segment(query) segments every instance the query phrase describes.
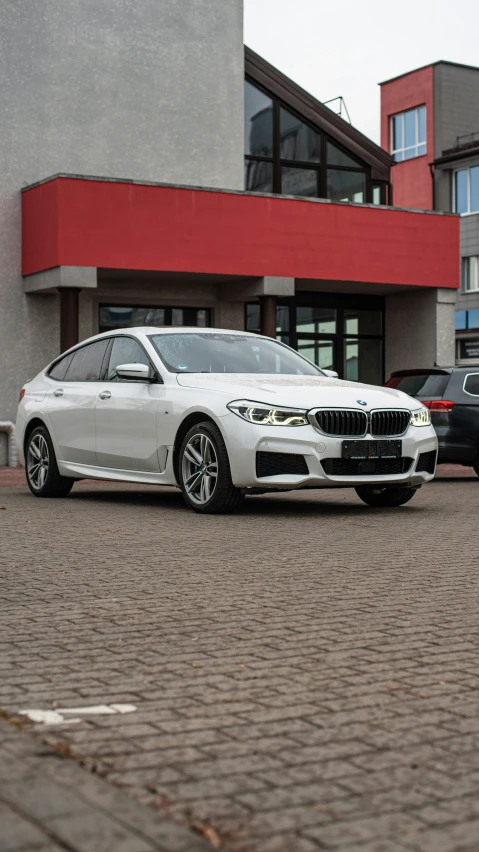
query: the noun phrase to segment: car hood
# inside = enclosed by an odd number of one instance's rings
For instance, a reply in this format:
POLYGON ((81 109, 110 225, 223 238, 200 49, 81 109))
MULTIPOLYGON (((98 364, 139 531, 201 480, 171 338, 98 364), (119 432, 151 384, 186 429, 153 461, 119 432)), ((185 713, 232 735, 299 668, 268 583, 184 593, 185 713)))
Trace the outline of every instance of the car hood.
POLYGON ((368 410, 379 408, 399 408, 416 409, 422 407, 419 402, 399 390, 332 378, 316 376, 232 374, 190 373, 177 375, 178 384, 183 387, 202 389, 227 395, 229 401, 243 399, 270 404, 274 406, 284 406, 308 409, 325 406, 362 408, 368 410), (360 405, 359 400, 367 405, 360 405))

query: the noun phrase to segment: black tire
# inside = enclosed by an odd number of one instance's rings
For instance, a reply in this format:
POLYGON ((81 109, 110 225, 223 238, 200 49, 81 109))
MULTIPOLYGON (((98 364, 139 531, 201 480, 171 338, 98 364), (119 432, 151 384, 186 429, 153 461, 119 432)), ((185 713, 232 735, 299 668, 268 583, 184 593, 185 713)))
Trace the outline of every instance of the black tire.
POLYGON ((364 486, 358 486, 355 490, 361 500, 370 506, 375 507, 397 507, 408 503, 414 496, 421 486, 416 487, 364 486))
POLYGON ((33 430, 26 443, 25 450, 25 463, 27 483, 32 493, 37 497, 65 497, 70 491, 75 480, 71 478, 62 476, 59 472, 54 450, 50 435, 46 427, 40 426, 33 430), (41 465, 38 457, 39 452, 45 456, 41 465), (38 463, 33 463, 35 458, 38 463))
POLYGON ((189 430, 182 443, 179 458, 179 482, 185 502, 194 511, 205 514, 222 514, 234 512, 243 502, 244 494, 233 485, 227 451, 221 432, 215 424, 209 421, 205 421, 198 424, 189 430), (195 457, 191 462, 191 451, 198 451, 202 445, 209 449, 204 454, 203 462, 210 460, 208 464, 200 464, 195 457), (205 483, 203 492, 201 482, 205 483), (213 474, 216 467, 216 476, 213 474), (206 485, 209 481, 208 490, 206 485))

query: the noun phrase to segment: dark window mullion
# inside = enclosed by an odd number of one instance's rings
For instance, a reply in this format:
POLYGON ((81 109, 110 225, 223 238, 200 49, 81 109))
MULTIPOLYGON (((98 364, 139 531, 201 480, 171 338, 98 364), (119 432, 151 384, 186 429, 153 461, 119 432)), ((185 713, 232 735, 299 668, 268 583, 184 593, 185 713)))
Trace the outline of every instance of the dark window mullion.
POLYGON ((327 198, 327 139, 325 135, 321 133, 321 141, 320 145, 321 149, 320 162, 321 167, 319 177, 319 190, 318 195, 322 198, 327 198))
POLYGON ((281 172, 280 151, 281 139, 280 116, 280 104, 276 97, 273 101, 273 193, 280 194, 282 189, 281 180, 281 172))

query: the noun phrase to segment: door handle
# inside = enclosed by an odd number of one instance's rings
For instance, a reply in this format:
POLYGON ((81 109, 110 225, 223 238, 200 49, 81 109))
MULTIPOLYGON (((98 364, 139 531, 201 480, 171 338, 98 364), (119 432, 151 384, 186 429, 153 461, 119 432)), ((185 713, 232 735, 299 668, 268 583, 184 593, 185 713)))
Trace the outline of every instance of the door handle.
POLYGON ((108 390, 106 390, 99 393, 99 398, 103 400, 103 399, 107 399, 111 398, 111 392, 108 390))
POLYGON ((52 392, 55 397, 59 397, 63 396, 64 391, 62 390, 64 389, 56 389, 52 392))

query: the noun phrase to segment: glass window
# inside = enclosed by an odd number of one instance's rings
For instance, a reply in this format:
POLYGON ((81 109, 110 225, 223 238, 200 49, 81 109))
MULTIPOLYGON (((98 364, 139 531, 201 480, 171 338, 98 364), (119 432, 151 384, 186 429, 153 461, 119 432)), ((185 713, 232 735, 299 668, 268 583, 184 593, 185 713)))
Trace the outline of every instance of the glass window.
POLYGON ((479 256, 470 256, 462 258, 462 287, 465 292, 475 291, 479 290, 479 256))
POLYGON ((332 143, 328 142, 327 145, 327 157, 328 165, 351 167, 357 167, 362 165, 360 162, 344 152, 332 143))
POLYGON ((475 339, 459 339, 459 356, 460 360, 465 360, 470 359, 479 360, 479 338, 475 339))
POLYGON ((467 327, 467 311, 455 311, 455 330, 465 330, 467 327))
POLYGON ((281 159, 296 160, 304 162, 319 162, 320 158, 320 138, 319 133, 314 130, 294 115, 282 107, 280 113, 280 155, 281 159))
POLYGON ((185 325, 207 327, 211 324, 210 309, 188 308, 107 306, 100 306, 99 318, 100 332, 117 329, 148 326, 159 327, 174 325, 185 325))
POLYGON ((382 335, 382 311, 374 311, 350 309, 345 309, 344 314, 344 330, 347 335, 382 335))
POLYGON ((344 344, 345 350, 345 378, 354 381, 358 381, 370 384, 380 385, 382 381, 382 339, 346 339, 344 344))
POLYGON ((464 384, 464 391, 470 395, 479 396, 479 373, 467 374, 464 384))
POLYGON ((128 337, 115 337, 111 351, 108 364, 107 377, 107 381, 132 381, 125 379, 119 379, 116 373, 116 367, 122 364, 128 364, 137 363, 151 366, 150 361, 143 348, 135 339, 128 337))
POLYGON ((327 175, 328 187, 328 198, 337 201, 352 202, 363 203, 365 198, 366 177, 364 172, 357 172, 328 169, 327 175))
POLYGON ((455 175, 455 212, 462 213, 468 212, 469 208, 468 195, 468 169, 464 169, 456 172, 455 175))
POLYGON ((297 327, 298 333, 332 334, 336 334, 336 310, 331 308, 309 307, 297 306, 297 327))
POLYGON ((257 192, 273 193, 273 166, 271 162, 256 160, 247 160, 245 162, 245 187, 246 191, 257 192))
POLYGON ((467 312, 468 316, 468 320, 467 325, 468 329, 479 329, 479 310, 475 309, 476 310, 470 310, 467 312))
POLYGON ((65 381, 76 381, 87 382, 100 380, 101 370, 103 361, 109 341, 109 339, 105 339, 85 346, 75 351, 71 362, 67 369, 65 377, 65 381))
POLYGON ((392 116, 391 121, 391 152, 397 162, 420 156, 426 153, 426 108, 424 105, 392 116))
POLYGON ((251 303, 246 305, 246 330, 249 331, 259 333, 260 329, 260 307, 259 303, 251 303))
POLYGON ((271 157, 273 146, 273 100, 260 90, 246 80, 245 85, 245 155, 271 157))
POLYGON ((411 375, 397 376, 392 378, 387 382, 387 386, 396 388, 411 396, 427 398, 428 397, 443 397, 450 378, 450 374, 440 374, 424 372, 411 375))
POLYGON ((479 165, 474 167, 470 168, 469 172, 470 176, 470 212, 475 212, 479 211, 479 165))
POLYGON ((64 378, 69 365, 73 357, 73 353, 72 353, 60 359, 51 369, 48 375, 52 378, 56 380, 62 381, 64 378))
POLYGON ((463 214, 468 213, 479 212, 479 165, 473 167, 459 170, 455 172, 454 193, 455 197, 454 202, 455 212, 463 214))
POLYGON ((297 347, 300 354, 321 368, 330 370, 334 369, 334 340, 328 340, 320 339, 312 340, 303 338, 298 333, 298 342, 297 347))
POLYGON ((295 196, 318 197, 318 172, 315 170, 282 166, 282 194, 295 196))
POLYGON ((296 352, 286 348, 276 341, 254 336, 219 333, 177 333, 151 335, 150 339, 169 370, 175 373, 198 373, 203 372, 220 373, 274 373, 292 375, 318 375, 318 370, 298 356, 296 352))
POLYGON ((380 205, 382 203, 381 196, 381 186, 375 185, 377 186, 373 186, 372 195, 372 203, 376 205, 380 205))

